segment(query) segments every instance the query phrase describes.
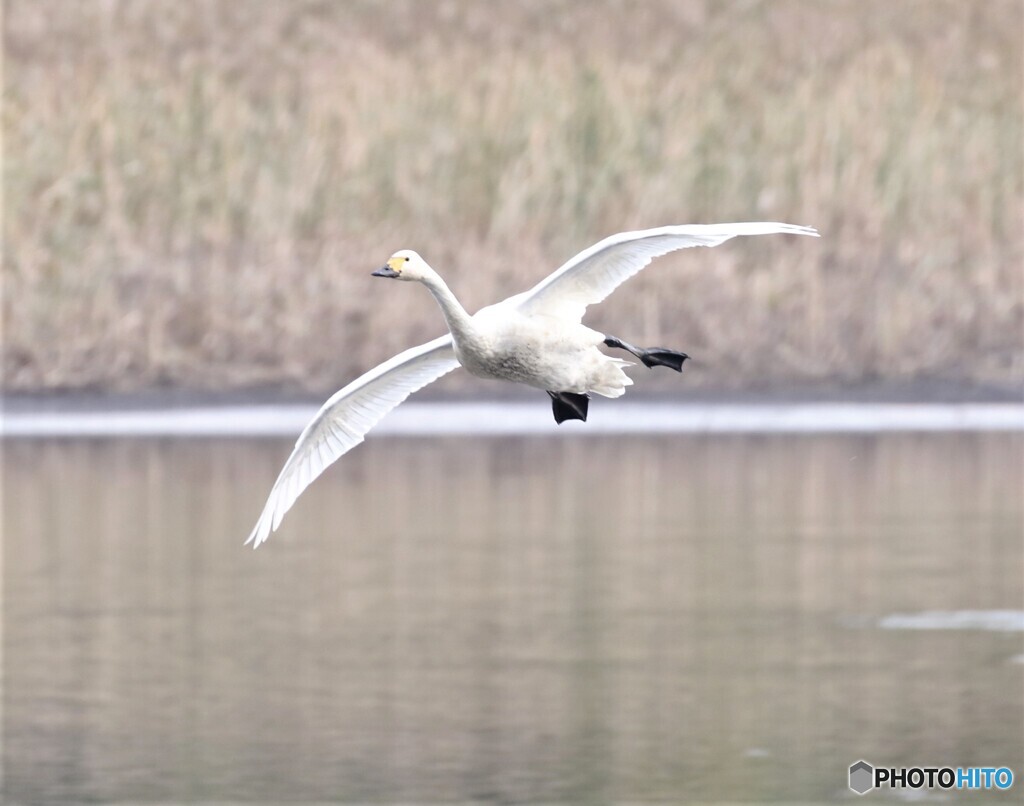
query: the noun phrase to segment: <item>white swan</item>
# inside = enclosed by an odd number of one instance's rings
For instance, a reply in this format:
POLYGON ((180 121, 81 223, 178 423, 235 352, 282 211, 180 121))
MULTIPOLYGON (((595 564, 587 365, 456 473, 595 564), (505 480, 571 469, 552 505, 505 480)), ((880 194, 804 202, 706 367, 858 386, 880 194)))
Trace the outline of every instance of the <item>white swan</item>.
POLYGON ((604 355, 599 344, 629 350, 647 366, 664 365, 680 371, 687 354, 661 348, 641 349, 581 325, 586 306, 603 301, 612 291, 659 256, 690 246, 715 246, 736 236, 781 233, 818 236, 813 228, 765 222, 672 226, 613 235, 580 253, 530 290, 469 315, 441 278, 415 251, 398 251, 373 275, 423 283, 439 303, 450 334, 403 352, 356 379, 332 396, 304 429, 276 481, 258 521, 247 541, 256 547, 266 540, 304 489, 338 458, 361 442, 372 427, 412 393, 461 365, 474 375, 523 383, 549 392, 556 421, 586 418, 589 392, 618 398, 633 381, 621 369, 630 363, 604 355))

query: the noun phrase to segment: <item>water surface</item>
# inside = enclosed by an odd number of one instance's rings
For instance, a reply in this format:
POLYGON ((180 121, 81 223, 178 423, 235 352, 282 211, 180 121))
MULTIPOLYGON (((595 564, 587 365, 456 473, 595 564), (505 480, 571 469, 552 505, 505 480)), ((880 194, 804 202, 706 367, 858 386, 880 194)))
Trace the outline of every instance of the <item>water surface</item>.
POLYGON ((539 437, 372 439, 337 464, 303 497, 272 540, 256 552, 242 547, 291 440, 15 440, 4 444, 4 788, 7 802, 140 801, 580 802, 846 800, 846 766, 862 757, 879 764, 1007 764, 1024 778, 1024 632, 952 622, 944 629, 883 628, 886 619, 938 612, 1020 611, 1024 597, 1022 434, 951 434, 816 436, 608 436, 554 441, 539 437))

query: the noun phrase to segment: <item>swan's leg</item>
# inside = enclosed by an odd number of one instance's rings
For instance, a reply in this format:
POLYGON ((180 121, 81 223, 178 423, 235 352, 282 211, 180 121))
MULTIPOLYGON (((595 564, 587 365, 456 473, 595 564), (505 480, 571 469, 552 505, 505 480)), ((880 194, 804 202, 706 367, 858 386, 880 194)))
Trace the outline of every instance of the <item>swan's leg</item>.
POLYGON ((658 347, 644 349, 636 347, 614 336, 606 336, 604 342, 606 346, 623 349, 633 354, 647 367, 662 366, 670 367, 678 372, 682 371, 683 363, 690 357, 685 353, 658 347))
POLYGON ((589 395, 576 393, 547 391, 552 400, 553 413, 556 423, 560 424, 566 420, 573 419, 586 421, 588 409, 589 395))

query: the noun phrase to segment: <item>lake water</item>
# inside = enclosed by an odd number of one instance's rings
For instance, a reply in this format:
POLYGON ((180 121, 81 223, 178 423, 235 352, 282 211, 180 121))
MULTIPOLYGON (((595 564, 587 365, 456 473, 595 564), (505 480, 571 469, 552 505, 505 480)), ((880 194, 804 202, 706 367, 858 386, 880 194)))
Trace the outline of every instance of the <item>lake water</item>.
POLYGON ((861 757, 879 765, 1008 765, 1018 777, 1010 794, 983 793, 980 800, 1012 802, 1024 786, 1024 433, 852 435, 634 435, 555 440, 539 437, 374 438, 342 460, 307 492, 269 543, 255 552, 243 546, 291 440, 187 439, 8 440, 4 445, 3 768, 5 802, 254 801, 455 802, 846 801, 846 768, 861 757))

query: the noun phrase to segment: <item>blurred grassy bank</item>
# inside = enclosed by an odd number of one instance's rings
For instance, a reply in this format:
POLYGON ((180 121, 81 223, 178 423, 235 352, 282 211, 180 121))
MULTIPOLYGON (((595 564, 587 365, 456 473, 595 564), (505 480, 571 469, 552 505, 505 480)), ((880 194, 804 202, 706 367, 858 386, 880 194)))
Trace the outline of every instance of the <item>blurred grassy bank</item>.
POLYGON ((284 383, 325 390, 444 327, 431 299, 419 289, 372 280, 367 274, 398 247, 418 248, 472 309, 525 288, 580 249, 611 232, 673 223, 768 219, 818 226, 823 239, 762 238, 668 258, 627 286, 587 320, 636 341, 676 345, 699 358, 689 382, 725 386, 791 380, 945 379, 1010 383, 1024 380, 1024 168, 1022 164, 1022 33, 1024 6, 1019 0, 643 2, 260 2, 7 0, 4 25, 4 141, 3 382, 9 391, 65 387, 138 388, 170 384, 209 389, 284 383))

